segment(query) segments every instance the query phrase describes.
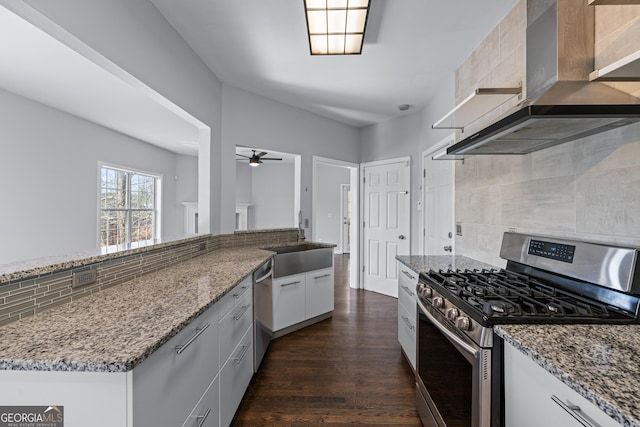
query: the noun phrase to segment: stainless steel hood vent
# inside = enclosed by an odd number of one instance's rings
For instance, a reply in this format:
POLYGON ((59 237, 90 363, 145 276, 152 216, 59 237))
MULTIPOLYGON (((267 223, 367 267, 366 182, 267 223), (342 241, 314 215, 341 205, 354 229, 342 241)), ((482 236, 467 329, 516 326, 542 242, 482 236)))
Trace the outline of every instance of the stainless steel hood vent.
POLYGON ((594 10, 584 0, 529 0, 526 35, 526 82, 527 98, 516 111, 448 148, 447 154, 467 155, 482 154, 525 154, 640 121, 640 99, 602 83, 589 81, 589 73, 593 71, 594 29, 594 10))

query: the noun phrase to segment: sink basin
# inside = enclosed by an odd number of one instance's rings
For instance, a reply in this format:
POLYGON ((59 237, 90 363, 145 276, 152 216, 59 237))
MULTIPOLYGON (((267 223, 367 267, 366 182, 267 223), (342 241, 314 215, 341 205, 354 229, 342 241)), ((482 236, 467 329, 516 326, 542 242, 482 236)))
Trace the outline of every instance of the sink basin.
POLYGON ((319 249, 332 249, 325 246, 326 245, 321 245, 313 243, 304 243, 298 244, 293 245, 276 247, 272 248, 268 248, 268 250, 275 252, 278 254, 284 254, 288 253, 305 251, 319 249))
POLYGON ((303 243, 266 249, 277 253, 274 259, 273 276, 275 278, 304 273, 311 271, 333 267, 333 247, 311 243, 303 243))

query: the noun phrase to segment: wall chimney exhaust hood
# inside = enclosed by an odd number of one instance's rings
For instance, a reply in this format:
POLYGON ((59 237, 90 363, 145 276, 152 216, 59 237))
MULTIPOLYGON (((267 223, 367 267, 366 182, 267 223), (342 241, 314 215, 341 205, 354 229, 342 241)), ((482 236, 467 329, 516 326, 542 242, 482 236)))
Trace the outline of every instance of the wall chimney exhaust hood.
POLYGON ((593 60, 595 24, 594 10, 584 0, 529 0, 527 9, 529 16, 543 4, 552 4, 539 15, 527 17, 526 42, 526 83, 527 99, 512 113, 474 134, 458 142, 447 149, 447 155, 506 154, 525 154, 640 121, 640 99, 598 81, 589 81, 589 74, 594 68, 593 60))

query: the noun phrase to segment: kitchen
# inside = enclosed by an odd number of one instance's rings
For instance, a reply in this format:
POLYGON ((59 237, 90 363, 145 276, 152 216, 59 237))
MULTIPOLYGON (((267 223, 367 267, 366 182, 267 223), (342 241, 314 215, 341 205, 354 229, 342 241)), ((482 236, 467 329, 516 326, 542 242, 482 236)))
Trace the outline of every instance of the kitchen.
MULTIPOLYGON (((298 142, 302 133, 313 149, 303 154, 302 188, 311 186, 311 154, 357 163, 411 155, 416 160, 424 150, 447 135, 447 131, 432 132, 430 126, 453 106, 454 77, 450 76, 448 85, 438 92, 426 109, 359 130, 321 117, 310 117, 308 113, 224 84, 212 82, 212 75, 174 34, 167 36, 162 18, 143 4, 111 6, 75 4, 68 9, 43 2, 31 2, 59 24, 76 34, 86 43, 101 52, 196 116, 213 130, 211 136, 210 218, 208 231, 215 234, 228 232, 233 229, 234 190, 225 184, 222 177, 233 176, 232 165, 233 146, 238 143, 259 140, 264 133, 278 135, 270 148, 299 153, 298 142), (139 22, 132 17, 144 17, 145 23, 165 44, 161 46, 139 34, 139 22), (185 68, 178 65, 189 63, 190 78, 184 78, 185 68), (301 130, 293 124, 303 121, 311 124, 301 130), (367 149, 359 151, 359 141, 366 141, 367 149), (167 51, 175 56, 176 61, 166 61, 167 51), (147 53, 142 59, 138 54, 141 50, 147 53), (211 98, 223 101, 211 103, 211 98)), ((470 157, 463 163, 456 160, 456 221, 462 223, 463 236, 455 238, 456 253, 495 265, 504 262, 497 257, 502 233, 513 227, 519 230, 637 245, 639 233, 634 213, 638 178, 637 125, 608 132, 606 140, 593 135, 580 144, 570 143, 526 156, 490 157, 470 157), (562 214, 543 221, 532 203, 539 200, 549 209, 539 213, 553 212, 562 214), (624 187, 617 184, 622 181, 630 183, 624 187), (499 201, 490 204, 483 200, 499 201)), ((419 213, 412 202, 412 253, 418 253, 419 213)), ((420 171, 415 160, 412 168, 411 195, 420 194, 420 171)), ((302 212, 311 212, 311 194, 301 193, 302 212)))

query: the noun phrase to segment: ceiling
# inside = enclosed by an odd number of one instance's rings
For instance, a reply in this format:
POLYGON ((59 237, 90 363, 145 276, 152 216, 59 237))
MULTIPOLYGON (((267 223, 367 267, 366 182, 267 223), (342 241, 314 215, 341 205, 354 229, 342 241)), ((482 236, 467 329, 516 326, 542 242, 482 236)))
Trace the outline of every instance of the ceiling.
POLYGON ((400 104, 412 105, 410 113, 423 107, 441 85, 517 2, 517 0, 372 0, 362 54, 347 56, 310 56, 302 0, 239 0, 217 1, 189 0, 151 0, 171 24, 223 83, 240 88, 358 127, 387 120, 405 113, 398 110, 400 104))
MULTIPOLYGON (((380 122, 421 109, 441 85, 466 58, 479 42, 506 14, 518 0, 372 0, 362 55, 342 56, 310 56, 302 0, 216 0, 151 0, 172 25, 224 84, 236 87, 358 127, 380 122), (399 104, 410 104, 413 108, 406 112, 398 111, 399 104)), ((40 29, 38 24, 48 19, 27 7, 17 13, 0 6, 0 55, 4 60, 0 72, 0 88, 10 91, 133 137, 182 154, 197 155, 199 141, 206 126, 62 29, 56 34, 50 29, 59 27, 47 25, 47 32, 40 29)))

